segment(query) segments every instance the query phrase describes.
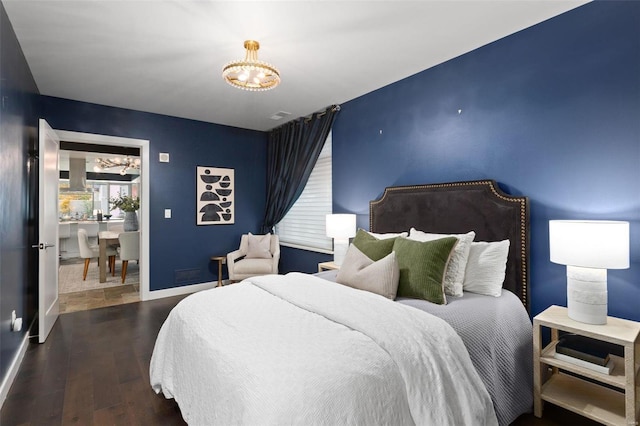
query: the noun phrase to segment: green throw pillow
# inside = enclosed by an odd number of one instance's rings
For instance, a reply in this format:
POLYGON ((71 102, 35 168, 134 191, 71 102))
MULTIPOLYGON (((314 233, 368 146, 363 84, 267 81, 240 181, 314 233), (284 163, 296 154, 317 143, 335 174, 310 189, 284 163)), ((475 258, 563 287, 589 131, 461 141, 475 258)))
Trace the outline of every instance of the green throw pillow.
POLYGON ((402 297, 423 299, 438 304, 446 304, 443 282, 446 268, 450 255, 458 240, 454 236, 426 242, 420 242, 398 237, 395 241, 393 249, 396 253, 400 274, 397 297, 402 297))
POLYGON ((378 239, 362 229, 358 229, 357 233, 352 243, 356 247, 365 255, 375 262, 389 255, 393 249, 395 238, 383 239, 378 239))

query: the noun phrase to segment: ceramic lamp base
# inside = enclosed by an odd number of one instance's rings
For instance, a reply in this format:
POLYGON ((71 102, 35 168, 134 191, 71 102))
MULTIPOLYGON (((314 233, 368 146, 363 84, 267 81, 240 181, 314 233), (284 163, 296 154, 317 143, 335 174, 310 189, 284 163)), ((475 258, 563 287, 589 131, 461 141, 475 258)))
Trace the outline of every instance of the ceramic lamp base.
POLYGON ((341 265, 345 257, 349 244, 349 239, 340 239, 334 238, 334 263, 339 266, 341 265))
POLYGON ((602 269, 567 266, 567 296, 568 316, 577 321, 590 324, 606 324, 607 320, 607 269, 602 269))

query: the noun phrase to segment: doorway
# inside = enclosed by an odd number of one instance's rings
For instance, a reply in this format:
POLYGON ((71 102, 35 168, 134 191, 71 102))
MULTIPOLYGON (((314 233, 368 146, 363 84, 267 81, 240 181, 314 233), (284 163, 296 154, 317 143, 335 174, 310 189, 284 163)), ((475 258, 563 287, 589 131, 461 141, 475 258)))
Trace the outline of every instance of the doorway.
MULTIPOLYGON (((119 243, 118 234, 124 231, 124 211, 114 206, 112 200, 122 197, 140 197, 140 165, 139 148, 81 144, 73 142, 60 141, 58 194, 59 262, 59 314, 111 306, 139 301, 139 265, 137 261, 131 262, 123 279, 122 248, 119 243), (114 255, 114 263, 109 265, 110 273, 102 275, 99 271, 97 255, 98 235, 105 237, 104 232, 113 233, 116 238, 111 240, 108 249, 109 253, 114 255)), ((135 232, 136 238, 127 240, 129 252, 139 246, 139 233, 135 232)))
MULTIPOLYGON (((117 181, 93 186, 98 191, 104 191, 107 195, 111 195, 109 188, 126 192, 130 195, 137 195, 140 199, 140 207, 138 211, 140 238, 140 258, 138 262, 130 262, 127 271, 128 281, 136 281, 135 286, 130 284, 120 285, 120 273, 108 276, 107 282, 91 287, 83 286, 82 276, 83 262, 80 258, 69 256, 61 258, 60 279, 60 291, 63 291, 65 280, 72 280, 71 285, 77 285, 78 292, 69 294, 67 298, 61 298, 60 303, 61 313, 77 310, 91 309, 106 306, 149 299, 149 180, 148 176, 149 162, 149 140, 144 140, 68 131, 54 130, 60 139, 71 145, 78 144, 73 150, 77 151, 88 145, 115 148, 126 151, 133 149, 139 152, 139 176, 136 183, 122 183, 119 187, 117 181), (71 307, 67 306, 68 299, 72 299, 71 307)), ((100 203, 105 203, 105 198, 89 194, 92 200, 84 203, 90 206, 87 212, 81 215, 80 219, 88 216, 92 219, 98 211, 108 215, 109 204, 102 208, 100 203)), ((88 282, 91 278, 97 283, 98 268, 96 260, 91 260, 89 270, 95 277, 86 276, 88 282)), ((66 214, 74 219, 78 216, 78 208, 70 209, 66 214)), ((100 222, 100 227, 116 226, 116 222, 100 222)), ((68 239, 77 250, 77 234, 73 234, 74 239, 68 239)), ((73 288, 67 288, 67 292, 74 292, 73 288)), ((60 244, 64 246, 62 239, 60 244)))

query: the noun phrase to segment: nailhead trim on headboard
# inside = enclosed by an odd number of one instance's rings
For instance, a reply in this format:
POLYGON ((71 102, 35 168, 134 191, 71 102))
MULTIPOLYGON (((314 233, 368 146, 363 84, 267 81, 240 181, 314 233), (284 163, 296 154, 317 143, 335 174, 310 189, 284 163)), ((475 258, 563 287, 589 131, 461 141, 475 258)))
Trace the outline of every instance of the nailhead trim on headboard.
POLYGON ((520 248, 519 253, 520 298, 526 309, 529 310, 528 285, 528 257, 529 241, 528 228, 529 224, 528 197, 514 196, 504 193, 497 185, 496 181, 492 180, 479 180, 477 181, 470 181, 443 183, 389 187, 386 188, 380 199, 369 202, 369 227, 373 232, 377 232, 374 228, 374 212, 375 208, 387 201, 387 196, 396 192, 402 191, 425 190, 425 196, 432 192, 431 190, 442 188, 486 187, 498 199, 508 203, 518 204, 519 212, 519 240, 517 243, 520 248))

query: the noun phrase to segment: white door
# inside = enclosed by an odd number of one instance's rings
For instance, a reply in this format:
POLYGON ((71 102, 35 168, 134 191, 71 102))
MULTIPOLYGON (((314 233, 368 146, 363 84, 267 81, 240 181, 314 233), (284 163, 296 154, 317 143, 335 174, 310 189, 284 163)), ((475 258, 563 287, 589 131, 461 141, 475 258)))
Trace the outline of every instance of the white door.
POLYGON ((58 297, 58 270, 59 262, 58 225, 58 193, 59 171, 58 159, 59 151, 59 140, 56 134, 44 119, 39 119, 39 239, 38 243, 39 255, 39 308, 38 313, 39 321, 39 342, 44 343, 58 317, 59 312, 58 297))

